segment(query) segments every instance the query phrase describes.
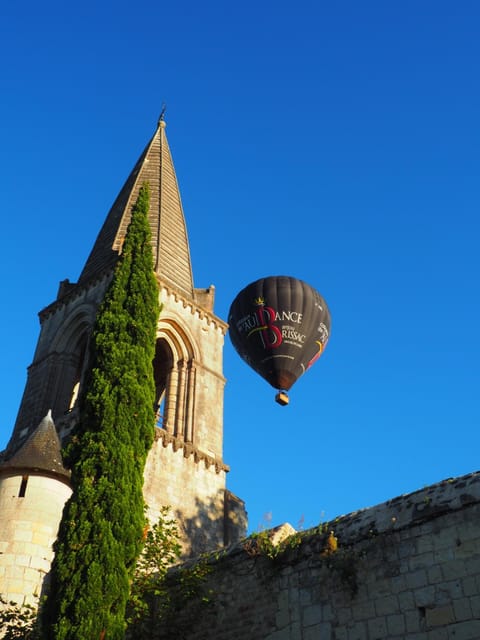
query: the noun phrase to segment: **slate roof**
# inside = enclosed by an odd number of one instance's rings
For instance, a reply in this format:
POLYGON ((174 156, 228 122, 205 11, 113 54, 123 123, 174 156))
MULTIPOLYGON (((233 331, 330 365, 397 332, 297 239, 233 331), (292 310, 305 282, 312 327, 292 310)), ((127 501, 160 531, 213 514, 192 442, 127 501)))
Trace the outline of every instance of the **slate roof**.
POLYGON ((144 181, 148 181, 150 188, 150 210, 149 217, 152 234, 152 243, 154 258, 154 269, 158 276, 190 299, 194 297, 191 261, 185 220, 175 171, 165 131, 167 125, 161 117, 154 135, 144 150, 114 203, 102 227, 78 281, 79 285, 114 266, 121 248, 131 216, 131 210, 138 196, 139 190, 144 181))
POLYGON ((49 475, 60 476, 64 481, 68 481, 70 473, 64 466, 62 461, 60 441, 51 414, 50 410, 37 427, 21 447, 15 453, 12 457, 0 464, 0 472, 14 470, 29 472, 41 472, 49 475))

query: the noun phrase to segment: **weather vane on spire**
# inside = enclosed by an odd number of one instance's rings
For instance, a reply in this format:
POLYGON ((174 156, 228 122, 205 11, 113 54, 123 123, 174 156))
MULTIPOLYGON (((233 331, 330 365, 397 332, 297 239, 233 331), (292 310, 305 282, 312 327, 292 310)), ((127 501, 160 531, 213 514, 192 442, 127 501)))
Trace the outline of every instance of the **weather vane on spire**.
POLYGON ((162 109, 160 114, 158 122, 164 122, 164 118, 166 110, 166 104, 165 101, 162 105, 162 109))

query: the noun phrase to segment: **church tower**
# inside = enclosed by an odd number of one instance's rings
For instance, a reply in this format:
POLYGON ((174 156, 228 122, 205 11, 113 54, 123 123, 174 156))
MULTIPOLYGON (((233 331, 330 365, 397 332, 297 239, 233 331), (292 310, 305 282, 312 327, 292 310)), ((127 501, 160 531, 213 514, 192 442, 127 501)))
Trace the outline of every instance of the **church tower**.
MULTIPOLYGON (((20 457, 28 462, 31 457, 23 454, 33 439, 38 438, 39 424, 55 425, 60 440, 65 441, 78 419, 77 397, 88 366, 88 346, 98 307, 105 294, 129 224, 131 211, 143 183, 148 181, 150 189, 149 221, 152 233, 153 267, 158 279, 161 310, 157 325, 156 354, 153 362, 158 408, 155 442, 148 456, 145 472, 144 495, 150 519, 154 521, 162 506, 169 505, 177 517, 184 535, 186 553, 194 553, 232 543, 246 533, 246 516, 243 502, 226 489, 226 475, 229 469, 223 460, 223 398, 225 381, 222 360, 226 323, 213 313, 215 287, 200 289, 194 287, 187 231, 176 175, 166 136, 166 124, 161 117, 157 128, 126 181, 108 214, 77 282, 65 280, 60 283, 57 299, 40 312, 40 334, 12 436, 0 464, 0 479, 6 475, 10 478, 7 493, 0 496, 17 504, 23 478, 33 470, 15 461, 20 457)), ((47 472, 37 465, 35 473, 68 485, 67 471, 47 472)), ((0 511, 0 546, 10 543, 1 532, 6 530, 2 523, 5 511, 0 511)), ((45 447, 54 458, 58 453, 50 441, 45 447)), ((22 498, 28 497, 31 482, 27 483, 22 498)), ((46 489, 44 501, 50 500, 46 489)))

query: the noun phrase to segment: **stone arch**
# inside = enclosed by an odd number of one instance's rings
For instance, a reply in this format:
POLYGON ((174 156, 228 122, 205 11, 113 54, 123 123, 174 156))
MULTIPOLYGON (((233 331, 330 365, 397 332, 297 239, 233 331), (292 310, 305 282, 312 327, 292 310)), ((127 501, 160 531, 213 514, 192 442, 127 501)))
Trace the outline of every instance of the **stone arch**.
POLYGON ((196 385, 196 363, 198 355, 198 349, 189 332, 174 319, 161 317, 159 321, 157 330, 156 353, 154 361, 154 370, 157 398, 157 408, 160 414, 157 425, 172 435, 186 442, 194 442, 194 424, 196 385))
POLYGON ((96 314, 96 309, 91 305, 84 304, 76 308, 63 322, 52 341, 51 346, 52 351, 61 352, 67 352, 72 350, 72 346, 86 331, 90 332, 93 326, 96 314))
POLYGON ((192 359, 198 359, 199 355, 199 350, 189 329, 173 317, 163 317, 163 314, 159 320, 157 330, 157 337, 164 337, 172 347, 177 359, 191 360, 192 359))
POLYGON ((54 378, 53 385, 55 392, 53 396, 53 415, 59 417, 73 410, 77 402, 80 389, 88 363, 88 348, 95 315, 95 311, 90 305, 83 305, 68 317, 52 342, 52 353, 56 361, 52 373, 54 378))

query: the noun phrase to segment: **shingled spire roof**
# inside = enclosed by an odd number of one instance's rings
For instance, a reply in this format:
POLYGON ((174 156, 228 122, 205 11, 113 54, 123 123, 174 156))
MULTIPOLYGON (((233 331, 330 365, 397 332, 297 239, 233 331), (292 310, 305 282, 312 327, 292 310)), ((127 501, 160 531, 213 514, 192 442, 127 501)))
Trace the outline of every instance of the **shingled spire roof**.
POLYGON ((40 472, 55 476, 60 476, 63 481, 68 481, 70 473, 64 466, 62 460, 60 442, 50 410, 23 445, 16 452, 12 457, 0 465, 0 471, 18 470, 24 472, 40 472))
POLYGON ((155 271, 160 278, 188 297, 193 298, 193 280, 190 253, 184 215, 177 181, 172 159, 165 132, 166 124, 161 115, 155 134, 144 150, 114 203, 97 238, 91 253, 80 276, 79 284, 83 283, 114 265, 122 246, 131 215, 131 210, 136 201, 140 187, 144 182, 148 182, 150 187, 150 208, 149 217, 151 229, 155 271))

